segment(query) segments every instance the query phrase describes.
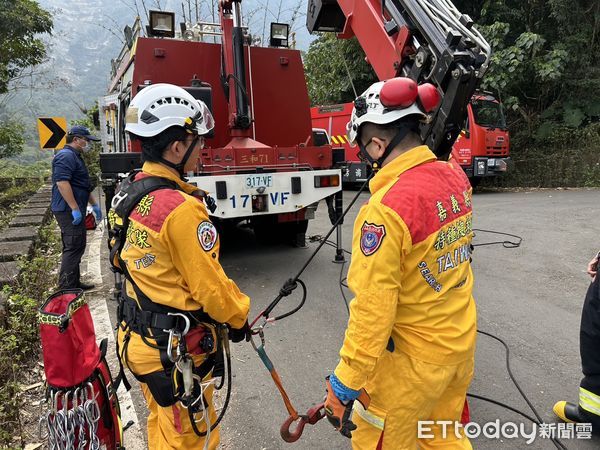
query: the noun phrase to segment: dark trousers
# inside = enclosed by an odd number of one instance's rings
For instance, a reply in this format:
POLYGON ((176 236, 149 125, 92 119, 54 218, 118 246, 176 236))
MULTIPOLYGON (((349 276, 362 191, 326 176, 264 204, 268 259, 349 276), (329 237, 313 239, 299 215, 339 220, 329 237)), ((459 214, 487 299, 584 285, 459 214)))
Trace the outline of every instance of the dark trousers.
MULTIPOLYGON (((581 388, 592 393, 596 396, 600 397, 600 275, 598 275, 590 286, 586 295, 582 316, 580 332, 580 351, 582 363, 582 369, 584 377, 580 384, 581 388)), ((595 433, 600 431, 600 415, 592 413, 583 409, 580 402, 579 410, 582 416, 588 419, 593 425, 595 433)))
POLYGON ((84 222, 77 225, 72 224, 73 219, 70 211, 64 212, 53 212, 61 231, 62 244, 63 246, 60 272, 59 277, 59 289, 70 289, 79 287, 80 279, 80 270, 79 266, 86 247, 86 230, 84 222))

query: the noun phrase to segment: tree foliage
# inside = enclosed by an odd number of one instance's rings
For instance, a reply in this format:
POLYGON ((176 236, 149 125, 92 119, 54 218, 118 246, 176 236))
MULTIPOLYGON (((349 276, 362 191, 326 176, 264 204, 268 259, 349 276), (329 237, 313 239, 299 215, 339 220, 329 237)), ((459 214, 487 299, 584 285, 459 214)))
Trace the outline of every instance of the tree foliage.
MULTIPOLYGON (((99 155, 101 148, 100 143, 90 141, 91 149, 82 153, 82 155, 89 173, 92 184, 95 187, 100 175, 101 169, 100 171, 99 155)), ((70 125, 71 127, 75 125, 82 125, 87 127, 94 135, 98 136, 100 131, 96 126, 94 122, 94 115, 97 119, 99 108, 97 101, 92 108, 81 110, 85 114, 85 118, 73 120, 70 125)))
POLYGON ((17 155, 23 151, 25 140, 23 136, 24 132, 24 128, 23 123, 12 120, 4 121, 0 124, 0 159, 17 155))
POLYGON ((365 55, 356 38, 346 40, 338 39, 332 33, 324 33, 312 42, 304 58, 304 62, 307 79, 309 94, 312 104, 327 104, 348 102, 354 100, 356 94, 360 95, 371 84, 377 80, 375 73, 365 59, 365 55))
POLYGON ((38 35, 50 33, 53 25, 51 14, 47 11, 41 8, 36 0, 0 0, 0 94, 5 93, 8 89, 10 81, 20 74, 23 69, 40 64, 47 54, 44 43, 38 35))
MULTIPOLYGON (((22 74, 23 70, 41 63, 46 55, 45 45, 38 35, 51 33, 52 27, 52 18, 49 12, 42 9, 35 0, 0 0, 0 94, 6 94, 11 83, 22 74)), ((0 126, 0 159, 17 155, 23 151, 25 142, 24 135, 25 130, 23 124, 14 118, 1 117, 0 126)), ((8 115, 3 111, 3 116, 8 115)))
POLYGON ((524 124, 529 135, 535 134, 541 137, 548 137, 553 124, 562 124, 575 128, 597 120, 600 116, 599 92, 600 88, 600 74, 598 36, 600 32, 600 2, 593 0, 553 0, 549 1, 529 0, 487 0, 482 3, 468 0, 456 2, 458 7, 471 14, 494 49, 492 67, 483 82, 483 88, 491 88, 500 92, 507 107, 519 115, 513 119, 524 124))

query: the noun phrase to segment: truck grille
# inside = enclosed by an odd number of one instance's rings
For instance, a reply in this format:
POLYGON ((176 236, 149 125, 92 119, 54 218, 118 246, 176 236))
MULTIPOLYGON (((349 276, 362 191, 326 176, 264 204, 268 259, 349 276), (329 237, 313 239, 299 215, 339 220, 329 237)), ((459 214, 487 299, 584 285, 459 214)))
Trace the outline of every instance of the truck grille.
POLYGON ((487 146, 486 149, 487 156, 508 156, 509 150, 508 152, 508 148, 504 147, 491 146, 487 146))

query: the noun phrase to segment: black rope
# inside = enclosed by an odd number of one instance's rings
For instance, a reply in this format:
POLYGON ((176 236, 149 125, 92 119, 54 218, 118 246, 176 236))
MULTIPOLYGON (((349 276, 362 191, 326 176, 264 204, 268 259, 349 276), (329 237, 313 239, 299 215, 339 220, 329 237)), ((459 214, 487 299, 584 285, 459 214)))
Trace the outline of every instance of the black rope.
MULTIPOLYGON (((225 353, 226 368, 225 369, 227 381, 226 395, 224 403, 218 416, 214 423, 211 424, 210 428, 206 431, 201 431, 198 429, 192 408, 187 407, 190 421, 194 433, 200 437, 205 437, 209 432, 212 433, 217 427, 224 417, 230 402, 232 384, 231 353, 227 347, 228 343, 223 341, 224 337, 228 339, 228 336, 224 336, 220 334, 218 338, 221 342, 222 349, 225 353)), ((209 414, 209 407, 205 406, 204 414, 209 414)), ((219 386, 223 387, 223 379, 219 386)), ((204 397, 199 401, 204 402, 204 397)), ((215 386, 215 390, 219 390, 215 386)))
POLYGON ((523 238, 520 236, 512 234, 490 230, 480 229, 473 229, 474 232, 478 232, 498 235, 507 236, 517 239, 517 241, 504 240, 502 241, 493 241, 476 244, 472 244, 474 247, 492 245, 502 244, 504 248, 517 248, 521 245, 523 238))
MULTIPOLYGON (((373 175, 373 173, 363 184, 349 204, 343 212, 337 219, 327 234, 323 237, 318 246, 311 255, 295 276, 285 282, 278 295, 259 316, 267 319, 272 311, 283 298, 291 293, 294 288, 288 289, 297 282, 300 283, 303 289, 303 297, 301 303, 291 311, 276 317, 272 320, 280 320, 290 316, 298 311, 304 304, 306 300, 307 292, 305 284, 301 282, 300 277, 324 245, 330 242, 328 239, 350 210, 368 184, 373 175)), ((254 324, 258 320, 258 316, 253 323, 254 324)))
MULTIPOLYGON (((534 423, 540 425, 543 421, 537 410, 527 396, 520 386, 512 371, 510 363, 510 349, 504 340, 490 333, 480 330, 476 330, 481 334, 489 337, 499 342, 504 346, 506 355, 506 367, 510 378, 517 389, 529 407, 533 412, 537 420, 536 420, 513 408, 509 407, 507 408, 527 418, 534 423)), ((556 447, 562 450, 567 450, 567 447, 556 437, 550 438, 556 447)), ((497 401, 485 398, 480 398, 480 399, 494 403, 504 407, 508 406, 497 401)))
POLYGON ((339 280, 340 291, 347 311, 349 316, 350 312, 349 309, 349 303, 344 291, 344 287, 348 287, 349 286, 345 283, 346 277, 343 277, 343 273, 346 263, 344 260, 341 265, 339 280))

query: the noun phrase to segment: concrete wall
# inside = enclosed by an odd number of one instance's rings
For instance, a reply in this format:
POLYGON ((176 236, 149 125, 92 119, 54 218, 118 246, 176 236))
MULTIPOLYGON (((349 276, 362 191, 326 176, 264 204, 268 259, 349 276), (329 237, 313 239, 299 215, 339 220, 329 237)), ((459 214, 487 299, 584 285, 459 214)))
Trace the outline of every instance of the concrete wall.
POLYGON ((48 184, 40 188, 24 205, 6 228, 0 230, 0 287, 14 282, 19 273, 18 259, 29 256, 34 243, 38 236, 39 228, 50 219, 51 188, 48 184))

